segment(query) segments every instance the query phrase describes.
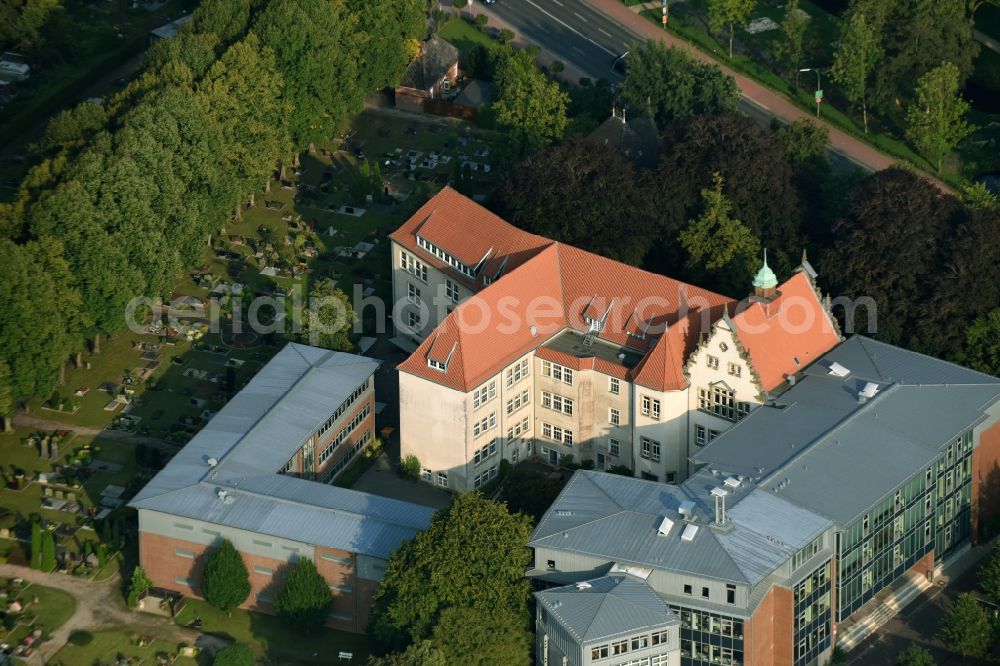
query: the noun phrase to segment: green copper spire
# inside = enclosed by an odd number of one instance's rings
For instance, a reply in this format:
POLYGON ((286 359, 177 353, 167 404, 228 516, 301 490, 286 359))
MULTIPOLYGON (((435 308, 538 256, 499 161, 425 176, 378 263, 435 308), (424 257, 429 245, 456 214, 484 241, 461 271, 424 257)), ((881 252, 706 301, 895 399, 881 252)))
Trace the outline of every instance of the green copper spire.
POLYGON ((753 281, 753 287, 760 289, 769 289, 776 288, 778 283, 776 276, 767 264, 766 253, 766 248, 764 251, 764 261, 763 265, 756 275, 753 281))

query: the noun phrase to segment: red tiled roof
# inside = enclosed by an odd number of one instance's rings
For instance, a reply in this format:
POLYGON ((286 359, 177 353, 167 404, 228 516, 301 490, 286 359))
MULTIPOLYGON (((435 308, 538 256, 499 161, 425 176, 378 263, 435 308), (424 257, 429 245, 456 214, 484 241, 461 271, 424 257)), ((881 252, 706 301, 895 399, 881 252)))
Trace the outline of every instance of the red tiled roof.
POLYGON ((504 275, 536 255, 543 248, 553 244, 551 240, 523 231, 449 187, 445 187, 420 208, 400 227, 390 235, 391 239, 399 243, 437 269, 446 271, 465 284, 477 289, 483 286, 481 279, 472 279, 418 246, 416 238, 418 234, 471 268, 475 267, 489 253, 481 275, 495 276, 502 266, 504 275))
MULTIPOLYGON (((644 340, 628 336, 624 327, 638 307, 643 318, 657 322, 675 322, 684 303, 707 304, 717 311, 731 299, 620 263, 562 244, 554 243, 495 283, 460 304, 398 369, 459 390, 469 391, 519 357, 541 344, 566 327, 584 332, 583 311, 596 297, 602 304, 596 309, 608 314, 601 338, 610 342, 644 351, 655 341, 655 330, 644 340), (450 353, 452 358, 444 372, 428 366, 428 359, 443 363, 450 353), (491 317, 489 325, 482 325, 482 314, 489 312, 491 317)), ((662 377, 655 385, 663 385, 665 389, 684 386, 673 371, 665 368, 682 368, 691 340, 660 345, 669 351, 642 363, 648 376, 658 375, 662 377)), ((622 368, 608 373, 625 379, 627 371, 622 368)), ((609 362, 587 363, 608 371, 609 362)), ((667 337, 671 340, 678 334, 671 331, 667 337)))
POLYGON ((788 376, 807 366, 840 342, 840 337, 832 320, 822 303, 813 285, 804 272, 798 272, 778 288, 779 296, 769 303, 759 300, 752 300, 747 307, 732 317, 735 330, 743 346, 750 355, 751 362, 761 381, 763 390, 769 391, 780 385, 788 376))

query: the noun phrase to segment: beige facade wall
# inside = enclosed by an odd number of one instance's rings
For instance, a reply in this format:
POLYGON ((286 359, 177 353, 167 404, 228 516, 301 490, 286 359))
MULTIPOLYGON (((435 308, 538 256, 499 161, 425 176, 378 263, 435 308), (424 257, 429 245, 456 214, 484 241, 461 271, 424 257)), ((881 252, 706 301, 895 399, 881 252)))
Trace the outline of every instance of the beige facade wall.
POLYGON ((390 305, 396 327, 396 334, 409 338, 418 343, 427 337, 459 302, 473 294, 471 290, 455 278, 432 266, 417 253, 412 251, 393 240, 391 244, 392 263, 393 303, 390 305), (418 270, 412 273, 402 267, 404 254, 426 268, 427 280, 422 279, 422 271, 418 270), (409 284, 420 290, 420 299, 426 307, 421 311, 420 304, 412 302, 409 292, 409 284), (412 332, 409 331, 409 312, 420 313, 421 317, 419 326, 412 332), (449 283, 458 296, 457 300, 449 297, 449 283))
POLYGON ((711 432, 722 433, 734 425, 733 421, 699 409, 699 389, 710 389, 714 386, 722 385, 734 391, 736 401, 758 405, 762 403, 762 391, 748 359, 727 320, 723 318, 716 323, 706 341, 691 354, 686 369, 689 378, 688 401, 686 408, 690 414, 687 437, 688 445, 686 457, 694 456, 702 445, 697 441, 696 432, 698 425, 705 429, 707 440, 711 440, 711 432))
POLYGON ((590 448, 597 469, 607 469, 614 466, 623 465, 634 468, 632 445, 633 414, 632 409, 632 384, 624 379, 618 379, 618 394, 612 393, 610 389, 610 376, 593 370, 592 384, 593 430, 590 448), (612 423, 611 409, 617 410, 618 424, 612 423), (614 453, 611 446, 613 438, 618 444, 618 452, 614 453), (603 467, 598 460, 599 455, 604 457, 603 467))
POLYGON ((635 458, 634 472, 636 477, 652 478, 661 481, 679 482, 687 476, 687 439, 688 403, 687 390, 675 391, 655 391, 636 384, 634 388, 633 407, 635 418, 632 433, 632 446, 635 458), (659 460, 656 460, 655 450, 651 443, 648 456, 644 451, 643 438, 659 444, 659 460), (655 417, 655 406, 659 403, 659 418, 655 417), (645 409, 646 398, 649 402, 648 415, 645 409))
POLYGON ((465 434, 468 428, 467 398, 466 394, 404 372, 399 372, 400 436, 401 456, 416 455, 423 469, 431 472, 430 483, 455 490, 465 490, 466 445, 465 434), (438 473, 446 474, 446 481, 440 483, 438 473))

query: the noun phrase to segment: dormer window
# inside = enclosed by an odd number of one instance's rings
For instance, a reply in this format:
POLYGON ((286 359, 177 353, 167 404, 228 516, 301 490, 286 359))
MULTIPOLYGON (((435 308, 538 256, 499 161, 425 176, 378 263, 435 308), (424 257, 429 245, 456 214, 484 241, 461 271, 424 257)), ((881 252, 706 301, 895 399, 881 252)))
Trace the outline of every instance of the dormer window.
POLYGON ((445 363, 437 361, 433 359, 428 358, 427 361, 428 367, 435 369, 439 371, 444 372, 448 369, 445 363))

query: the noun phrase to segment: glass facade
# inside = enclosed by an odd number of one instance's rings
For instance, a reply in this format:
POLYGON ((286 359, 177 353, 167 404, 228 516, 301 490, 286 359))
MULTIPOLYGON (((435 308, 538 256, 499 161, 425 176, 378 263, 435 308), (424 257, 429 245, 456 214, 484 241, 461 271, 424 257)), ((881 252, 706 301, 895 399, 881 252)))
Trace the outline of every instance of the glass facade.
POLYGON ((794 662, 795 666, 805 666, 817 663, 818 656, 830 647, 831 606, 831 560, 827 561, 813 571, 793 589, 793 615, 795 619, 793 639, 794 662))
POLYGON ((950 443, 938 459, 929 467, 916 475, 837 535, 838 569, 838 622, 846 619, 883 588, 890 584, 932 549, 938 562, 969 539, 971 525, 971 469, 972 433, 967 432, 950 443))
POLYGON ((678 606, 671 604, 671 608, 681 620, 680 636, 681 640, 681 666, 739 666, 743 664, 744 620, 737 618, 678 606))

